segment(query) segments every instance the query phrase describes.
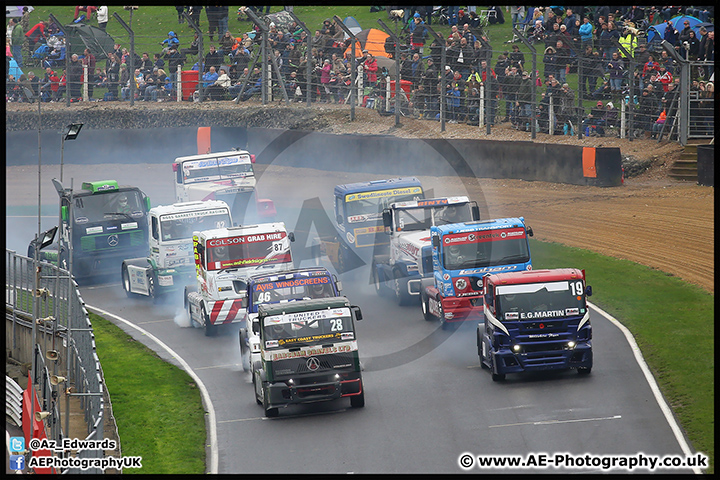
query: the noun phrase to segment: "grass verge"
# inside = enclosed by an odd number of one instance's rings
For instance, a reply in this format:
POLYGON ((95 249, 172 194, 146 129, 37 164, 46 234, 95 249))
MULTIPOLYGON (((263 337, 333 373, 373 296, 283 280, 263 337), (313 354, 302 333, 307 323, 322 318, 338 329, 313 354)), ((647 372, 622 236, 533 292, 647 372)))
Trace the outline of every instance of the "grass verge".
POLYGON ((95 314, 90 314, 95 336, 98 356, 103 368, 106 384, 111 396, 113 412, 117 422, 123 456, 142 456, 142 470, 126 469, 123 473, 164 474, 203 474, 205 470, 205 453, 206 433, 204 415, 199 389, 187 373, 162 359, 154 352, 110 322, 95 314))
POLYGON ((611 258, 585 250, 531 240, 534 268, 578 267, 586 270, 587 281, 593 288, 592 302, 621 321, 633 334, 645 358, 663 393, 695 449, 708 455, 710 464, 709 473, 714 472, 714 296, 697 287, 663 272, 628 261, 611 258))

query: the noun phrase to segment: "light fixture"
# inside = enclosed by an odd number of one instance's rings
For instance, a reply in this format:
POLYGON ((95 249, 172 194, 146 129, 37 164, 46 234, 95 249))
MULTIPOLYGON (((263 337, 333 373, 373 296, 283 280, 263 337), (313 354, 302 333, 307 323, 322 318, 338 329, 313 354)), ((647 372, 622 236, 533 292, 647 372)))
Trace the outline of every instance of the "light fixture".
POLYGON ((59 352, 55 350, 50 350, 46 351, 46 358, 49 360, 55 361, 59 360, 60 356, 59 357, 59 352))
POLYGON ((84 124, 82 123, 73 123, 66 126, 67 130, 65 134, 64 140, 72 140, 76 139, 80 132, 84 124))
POLYGON ((37 422, 41 421, 50 415, 50 412, 42 411, 38 411, 34 413, 34 417, 37 422))
POLYGON ((50 378, 50 383, 53 385, 57 385, 66 381, 66 377, 55 375, 51 375, 50 378))

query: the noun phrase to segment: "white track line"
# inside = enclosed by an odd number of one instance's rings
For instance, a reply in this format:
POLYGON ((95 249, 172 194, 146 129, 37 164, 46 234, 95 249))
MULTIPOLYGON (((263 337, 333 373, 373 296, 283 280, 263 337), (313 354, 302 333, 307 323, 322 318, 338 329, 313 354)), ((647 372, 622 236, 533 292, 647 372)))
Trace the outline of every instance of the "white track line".
MULTIPOLYGON (((643 357, 641 352, 631 332, 622 324, 608 313, 592 303, 588 302, 590 306, 621 330, 632 350, 636 360, 648 383, 654 396, 670 427, 674 434, 676 439, 685 455, 689 457, 694 454, 687 442, 680 427, 677 422, 670 408, 664 398, 656 381, 643 357)), ((696 467, 692 467, 693 472, 697 474, 703 474, 702 470, 696 467)))
POLYGON ((201 380, 185 360, 167 345, 151 333, 136 325, 116 315, 99 308, 85 305, 89 309, 93 310, 105 316, 109 316, 139 331, 144 335, 154 341, 180 363, 181 367, 191 376, 198 386, 200 390, 204 405, 208 412, 208 435, 210 443, 210 464, 208 473, 213 474, 217 474, 218 466, 218 461, 217 428, 215 410, 206 387, 201 380))

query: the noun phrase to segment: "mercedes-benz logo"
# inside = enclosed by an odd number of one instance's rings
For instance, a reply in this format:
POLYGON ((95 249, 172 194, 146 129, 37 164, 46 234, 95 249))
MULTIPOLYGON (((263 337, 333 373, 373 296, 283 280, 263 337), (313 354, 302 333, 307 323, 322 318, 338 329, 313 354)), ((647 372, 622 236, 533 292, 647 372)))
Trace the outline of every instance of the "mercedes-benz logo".
POLYGON ((111 235, 107 237, 107 241, 109 245, 109 246, 114 247, 118 245, 119 243, 119 239, 117 235, 111 235))
POLYGON ((314 371, 320 368, 320 364, 319 360, 315 357, 310 357, 307 361, 306 363, 307 367, 310 371, 314 371))

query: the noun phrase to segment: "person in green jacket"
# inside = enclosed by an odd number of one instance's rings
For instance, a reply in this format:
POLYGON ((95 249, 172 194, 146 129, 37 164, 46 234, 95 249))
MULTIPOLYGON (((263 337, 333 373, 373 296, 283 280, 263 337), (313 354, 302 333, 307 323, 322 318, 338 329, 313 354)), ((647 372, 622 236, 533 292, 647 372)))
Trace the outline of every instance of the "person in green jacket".
POLYGON ((8 24, 12 26, 11 41, 11 50, 13 58, 17 61, 18 67, 22 68, 23 66, 22 48, 25 37, 23 28, 15 18, 11 18, 8 24))

